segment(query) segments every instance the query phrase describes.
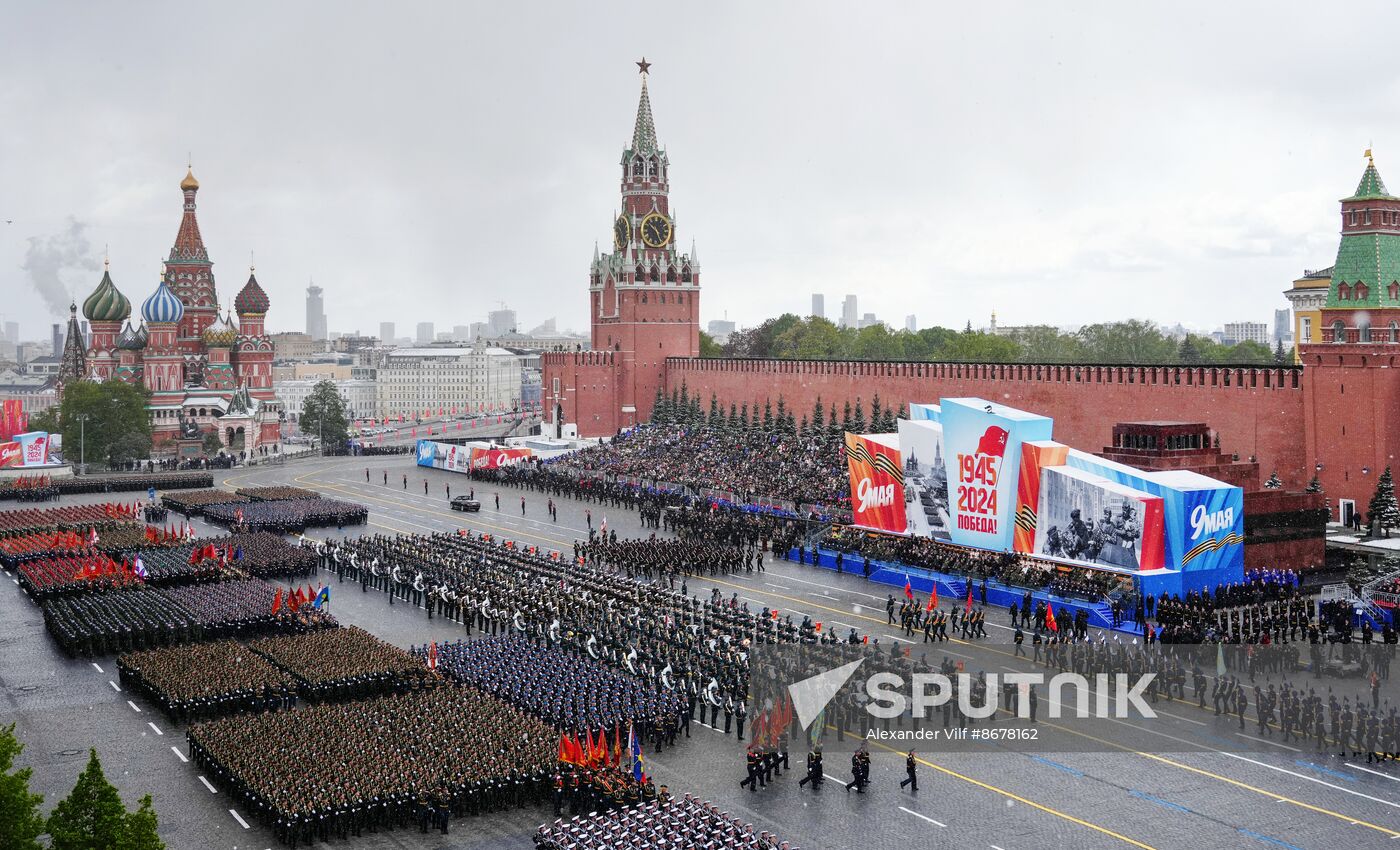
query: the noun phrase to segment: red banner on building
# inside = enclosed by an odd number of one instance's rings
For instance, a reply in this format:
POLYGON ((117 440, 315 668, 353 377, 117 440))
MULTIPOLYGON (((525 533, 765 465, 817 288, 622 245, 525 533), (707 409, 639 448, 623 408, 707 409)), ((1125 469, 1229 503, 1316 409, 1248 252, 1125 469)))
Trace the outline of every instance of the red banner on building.
POLYGON ((845 437, 854 524, 874 530, 895 533, 905 533, 907 520, 904 499, 904 481, 897 435, 860 435, 847 433, 845 437))

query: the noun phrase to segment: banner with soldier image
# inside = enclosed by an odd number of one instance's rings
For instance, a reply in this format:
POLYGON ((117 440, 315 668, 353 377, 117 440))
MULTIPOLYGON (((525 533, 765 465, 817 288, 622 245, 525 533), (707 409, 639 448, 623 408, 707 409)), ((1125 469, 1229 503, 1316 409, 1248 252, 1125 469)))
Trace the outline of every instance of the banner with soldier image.
POLYGON ((1061 466, 1041 470, 1034 552, 1049 557, 1136 570, 1160 569, 1163 565, 1163 499, 1079 470, 1061 466))

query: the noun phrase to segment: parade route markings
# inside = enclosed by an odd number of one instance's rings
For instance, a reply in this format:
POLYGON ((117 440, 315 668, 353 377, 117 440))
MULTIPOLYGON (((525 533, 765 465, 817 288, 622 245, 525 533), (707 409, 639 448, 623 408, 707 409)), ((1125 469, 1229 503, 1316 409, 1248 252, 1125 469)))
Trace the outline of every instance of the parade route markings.
POLYGON ((199 775, 199 779, 211 793, 217 793, 216 788, 209 782, 205 776, 199 775))
POLYGON ((918 812, 914 811, 903 806, 898 806, 900 810, 930 823, 941 828, 947 828, 946 824, 931 818, 918 812))
POLYGON ((248 823, 241 817, 237 811, 233 809, 229 809, 228 811, 237 822, 245 829, 249 829, 250 827, 248 823))
POLYGON ((127 700, 127 704, 131 707, 131 709, 137 713, 141 713, 141 709, 131 700, 127 700))
POLYGON ((172 745, 171 749, 174 753, 181 761, 183 763, 188 763, 188 759, 176 746, 172 745))
POLYGON ((162 736, 165 734, 152 722, 148 721, 148 725, 158 736, 162 736))

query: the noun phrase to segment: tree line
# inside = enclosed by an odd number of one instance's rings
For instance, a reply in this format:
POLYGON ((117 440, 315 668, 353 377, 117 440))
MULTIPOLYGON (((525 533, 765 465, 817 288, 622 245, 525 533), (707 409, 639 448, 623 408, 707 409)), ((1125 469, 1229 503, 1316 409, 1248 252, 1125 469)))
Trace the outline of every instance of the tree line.
POLYGON ((1277 344, 1273 350, 1255 341, 1223 346, 1208 337, 1189 335, 1179 341, 1151 321, 1135 320, 1087 325, 1072 333, 1049 326, 1026 326, 1003 336, 973 329, 970 323, 961 331, 936 326, 918 331, 892 330, 881 322, 861 329, 838 327, 827 319, 786 314, 732 334, 722 347, 706 334, 701 335, 701 357, 721 357, 1003 363, 1098 363, 1157 365, 1291 365, 1294 353, 1277 344))
POLYGON ((0 848, 7 850, 42 850, 40 836, 49 835, 49 850, 165 850, 157 832, 157 819, 149 793, 141 799, 135 811, 127 811, 116 788, 106 779, 95 750, 90 750, 89 760, 70 794, 45 818, 40 810, 44 797, 30 792, 29 783, 33 771, 29 768, 14 769, 14 761, 24 748, 15 735, 14 723, 0 729, 0 848))
POLYGON ((845 432, 862 433, 894 433, 897 429, 897 419, 907 418, 906 407, 902 402, 897 409, 882 403, 878 393, 873 395, 868 410, 860 397, 845 400, 840 415, 835 402, 825 407, 820 395, 816 398, 811 413, 803 412, 800 420, 781 394, 776 400, 765 398, 762 405, 730 402, 727 412, 713 392, 707 406, 702 404, 699 394, 691 394, 685 381, 668 396, 658 387, 649 424, 703 427, 732 434, 765 433, 810 436, 824 435, 839 439, 845 432))

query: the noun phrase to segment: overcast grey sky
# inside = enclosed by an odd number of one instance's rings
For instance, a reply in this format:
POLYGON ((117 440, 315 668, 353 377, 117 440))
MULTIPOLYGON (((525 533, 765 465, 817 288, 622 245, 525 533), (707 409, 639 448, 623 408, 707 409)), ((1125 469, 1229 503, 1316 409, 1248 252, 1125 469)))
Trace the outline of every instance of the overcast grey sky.
POLYGON ((136 305, 150 293, 177 230, 186 152, 201 183, 199 218, 225 305, 246 279, 250 250, 272 301, 271 330, 302 330, 307 279, 326 288, 330 329, 376 333, 379 321, 469 324, 501 300, 518 310, 523 327, 557 315, 561 327, 585 328, 587 267, 595 241, 606 242, 618 198, 619 156, 631 133, 638 93, 637 58, 648 57, 657 133, 669 152, 680 243, 696 238, 703 267, 702 317, 751 323, 786 310, 806 313, 812 291, 825 292, 830 315, 846 292, 896 327, 915 312, 922 326, 983 324, 993 308, 1002 322, 1075 324, 1135 317, 1207 327, 1235 319, 1269 320, 1291 278, 1335 259, 1338 200, 1354 189, 1373 141, 1379 168, 1400 190, 1400 74, 1381 46, 1400 23, 1400 6, 1308 3, 1099 4, 607 3, 388 3, 90 4, 4 1, 0 4, 0 311, 36 338, 53 318, 22 268, 34 237, 80 301, 97 284, 103 243, 110 244, 113 279, 136 305), (63 257, 73 218, 91 247, 84 257, 63 257))

